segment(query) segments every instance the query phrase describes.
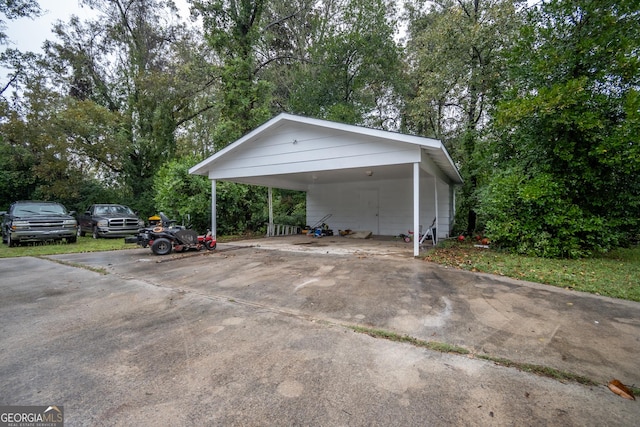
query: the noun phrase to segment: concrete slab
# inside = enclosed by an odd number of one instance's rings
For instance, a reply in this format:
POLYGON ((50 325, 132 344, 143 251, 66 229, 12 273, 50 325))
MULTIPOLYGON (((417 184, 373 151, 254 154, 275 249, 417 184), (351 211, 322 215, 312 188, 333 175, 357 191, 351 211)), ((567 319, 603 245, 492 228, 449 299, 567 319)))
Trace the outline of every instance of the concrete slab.
MULTIPOLYGON (((401 237, 385 236, 375 236, 365 239, 357 239, 339 236, 327 236, 318 238, 306 235, 294 235, 243 240, 229 243, 234 246, 247 247, 313 254, 349 255, 364 256, 371 255, 387 257, 398 257, 409 258, 413 257, 413 242, 407 243, 401 237)), ((421 246, 421 252, 426 252, 434 246, 430 241, 421 246)))
POLYGON ((640 372, 636 359, 640 346, 640 304, 587 295, 529 283, 447 269, 409 257, 364 253, 334 254, 266 249, 253 243, 219 244, 219 251, 155 256, 147 249, 54 256, 49 259, 21 258, 0 260, 0 382, 0 401, 4 404, 63 404, 68 425, 158 425, 158 415, 166 425, 634 425, 640 417, 640 404, 617 397, 605 387, 613 377, 627 384, 640 384, 640 372), (548 366, 590 377, 603 385, 593 387, 563 383, 465 356, 444 354, 355 333, 344 325, 360 325, 465 347, 473 352, 548 366), (78 266, 102 267, 108 274, 95 273, 78 266))

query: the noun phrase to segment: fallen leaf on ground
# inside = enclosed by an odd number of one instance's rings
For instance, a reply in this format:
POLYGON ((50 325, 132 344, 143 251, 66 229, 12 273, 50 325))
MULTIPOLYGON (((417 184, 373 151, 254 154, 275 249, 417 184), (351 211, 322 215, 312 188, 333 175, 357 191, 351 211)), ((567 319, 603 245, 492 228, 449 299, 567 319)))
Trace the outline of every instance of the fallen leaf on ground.
POLYGON ((608 387, 612 392, 624 398, 631 400, 636 400, 633 392, 617 379, 614 379, 609 382, 608 387))

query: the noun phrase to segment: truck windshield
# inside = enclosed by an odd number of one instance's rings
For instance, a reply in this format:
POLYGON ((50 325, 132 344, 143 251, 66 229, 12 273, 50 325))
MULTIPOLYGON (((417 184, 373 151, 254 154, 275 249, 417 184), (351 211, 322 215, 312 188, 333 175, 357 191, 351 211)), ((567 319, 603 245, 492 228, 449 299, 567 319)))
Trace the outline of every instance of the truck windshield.
POLYGON ((15 208, 13 215, 18 216, 22 215, 45 214, 66 214, 66 209, 62 205, 56 204, 24 204, 15 208))

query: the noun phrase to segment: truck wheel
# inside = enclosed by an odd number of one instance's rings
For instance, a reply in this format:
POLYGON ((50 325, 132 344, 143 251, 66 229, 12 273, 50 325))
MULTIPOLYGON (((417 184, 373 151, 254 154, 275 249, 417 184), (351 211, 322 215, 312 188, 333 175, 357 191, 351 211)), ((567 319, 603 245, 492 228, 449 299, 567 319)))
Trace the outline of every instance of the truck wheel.
POLYGON ((155 240, 151 247, 152 252, 157 255, 166 255, 172 252, 172 243, 168 239, 164 238, 160 238, 155 240))
POLYGON ((66 240, 67 243, 76 243, 77 241, 77 236, 72 236, 74 237, 67 237, 66 240))
POLYGON ((16 246, 16 241, 15 243, 11 237, 11 233, 9 232, 7 235, 7 243, 8 247, 12 247, 16 246))
POLYGON ((99 237, 97 226, 94 226, 92 231, 92 235, 93 239, 98 239, 99 237))
POLYGON ((85 235, 85 233, 79 225, 78 224, 77 233, 77 237, 84 237, 85 235))

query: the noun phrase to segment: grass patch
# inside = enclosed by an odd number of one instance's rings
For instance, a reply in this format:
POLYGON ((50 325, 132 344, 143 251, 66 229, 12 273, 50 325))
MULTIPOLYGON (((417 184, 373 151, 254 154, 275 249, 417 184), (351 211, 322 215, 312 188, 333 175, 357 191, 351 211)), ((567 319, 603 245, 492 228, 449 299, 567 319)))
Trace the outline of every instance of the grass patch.
POLYGON ((62 260, 48 258, 45 256, 38 256, 38 258, 53 262, 63 265, 70 266, 76 268, 80 268, 95 272, 104 275, 108 274, 106 269, 101 267, 93 267, 78 263, 70 262, 62 260))
POLYGON ((0 245, 0 258, 28 256, 32 256, 36 257, 41 256, 74 253, 94 252, 116 250, 139 248, 137 244, 124 244, 124 238, 112 238, 94 239, 91 237, 79 237, 77 243, 55 242, 46 242, 26 243, 22 245, 10 248, 5 244, 0 245))
POLYGON ((470 354, 469 350, 462 347, 454 346, 449 344, 432 341, 426 341, 405 335, 401 335, 391 332, 383 330, 368 328, 359 326, 343 325, 346 327, 358 333, 366 334, 375 338, 380 338, 396 342, 407 343, 417 347, 425 348, 436 351, 445 353, 466 354, 470 354))
MULTIPOLYGON (((518 369, 518 370, 553 379, 563 382, 568 381, 576 382, 584 385, 595 386, 600 384, 591 379, 583 376, 559 370, 545 366, 512 361, 507 359, 485 355, 477 355, 462 347, 450 345, 450 344, 431 341, 426 341, 405 335, 400 335, 396 333, 388 331, 358 326, 344 325, 345 327, 358 333, 362 333, 377 338, 384 339, 396 342, 406 343, 414 346, 444 353, 450 353, 462 355, 469 355, 479 359, 489 361, 501 366, 518 369)), ((635 395, 636 391, 634 387, 630 387, 635 395)))
POLYGON ((595 386, 600 385, 600 384, 586 377, 571 373, 544 366, 525 363, 515 362, 507 359, 495 357, 487 355, 475 355, 476 358, 493 362, 498 365, 517 369, 524 372, 532 373, 537 375, 554 379, 562 382, 565 381, 573 381, 584 385, 595 386))
POLYGON ((547 259, 522 256, 490 249, 476 248, 471 243, 447 241, 430 252, 424 259, 428 261, 456 268, 477 272, 483 272, 575 290, 594 294, 640 302, 640 247, 617 249, 603 256, 576 260, 562 259, 547 259))

